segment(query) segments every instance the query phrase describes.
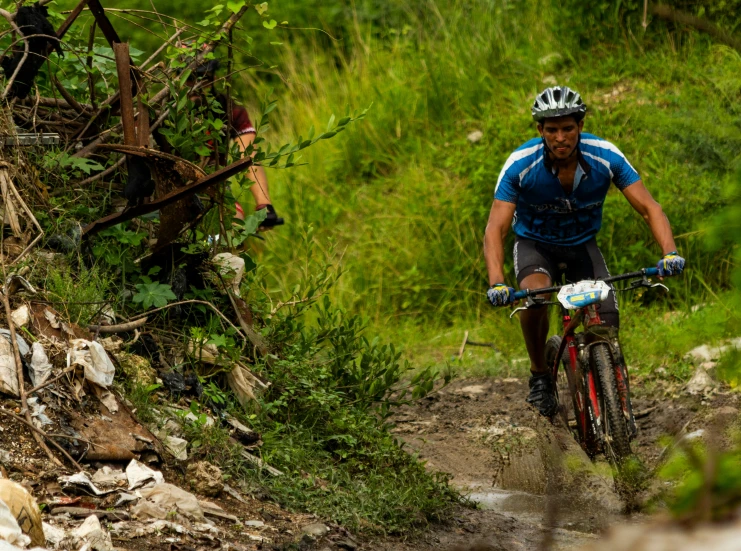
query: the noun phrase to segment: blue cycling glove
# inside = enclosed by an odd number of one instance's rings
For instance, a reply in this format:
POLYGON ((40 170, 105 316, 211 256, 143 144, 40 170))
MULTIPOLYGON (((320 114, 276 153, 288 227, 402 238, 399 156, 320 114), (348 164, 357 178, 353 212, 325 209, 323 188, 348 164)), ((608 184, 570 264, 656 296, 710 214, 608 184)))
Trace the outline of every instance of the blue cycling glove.
POLYGON ((672 276, 681 274, 685 265, 685 259, 678 255, 676 251, 668 253, 657 263, 658 275, 661 277, 672 276))
POLYGON ((514 302, 515 289, 506 285, 503 283, 497 283, 490 287, 487 292, 487 296, 490 303, 494 306, 505 306, 514 302))

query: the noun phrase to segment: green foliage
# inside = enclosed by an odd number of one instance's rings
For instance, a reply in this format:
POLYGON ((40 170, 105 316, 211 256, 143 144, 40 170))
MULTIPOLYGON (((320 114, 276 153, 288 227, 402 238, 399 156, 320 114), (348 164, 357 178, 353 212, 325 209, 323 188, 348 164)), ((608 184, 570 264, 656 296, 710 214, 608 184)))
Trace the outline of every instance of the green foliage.
POLYGON ((73 323, 85 326, 92 321, 96 313, 100 313, 110 297, 107 292, 110 282, 106 274, 96 267, 74 274, 64 267, 49 267, 44 284, 44 288, 54 302, 55 306, 66 319, 73 323))
POLYGON ((65 152, 55 154, 51 151, 43 160, 43 165, 45 169, 52 171, 60 171, 70 178, 79 177, 81 174, 90 175, 92 171, 98 171, 104 168, 101 164, 91 159, 75 157, 65 152))
POLYGON ((156 282, 150 282, 152 283, 136 284, 137 293, 133 297, 133 302, 140 305, 145 310, 153 306, 157 308, 163 307, 169 302, 177 298, 173 292, 170 285, 156 282))
MULTIPOLYGON (((728 203, 727 189, 740 158, 738 53, 703 41, 675 43, 651 26, 652 48, 614 47, 609 43, 577 47, 573 19, 560 3, 483 2, 434 4, 441 17, 434 18, 409 4, 395 35, 374 36, 375 24, 365 21, 359 4, 360 27, 353 45, 319 48, 312 37, 296 37, 293 49, 282 53, 281 65, 289 83, 284 97, 291 97, 271 123, 287 139, 308 126, 320 124, 319 112, 366 100, 374 102, 362 126, 348 131, 342 139, 305 153, 309 168, 270 173, 274 202, 292 223, 276 233, 261 260, 284 267, 273 283, 287 293, 298 276, 296 221, 312 224, 318 236, 348 245, 341 259, 347 273, 332 293, 333 300, 372 319, 377 327, 391 335, 408 320, 432 332, 458 322, 473 325, 491 318, 496 334, 519 330, 502 328, 484 299, 486 280, 481 244, 497 176, 510 152, 537 133, 528 112, 533 96, 549 82, 565 83, 580 91, 590 107, 585 129, 616 143, 641 174, 649 190, 660 201, 672 223, 680 250, 689 262, 685 278, 668 282, 673 291, 666 300, 674 310, 704 301, 708 289, 728 286, 730 251, 710 252, 705 243, 705 218, 728 203), (465 137, 473 130, 482 130, 483 139, 473 145, 465 137)), ((615 189, 608 195, 599 243, 613 273, 654 264, 660 253, 646 224, 615 189)), ((254 82, 256 95, 269 85, 254 82)), ((512 275, 510 254, 506 273, 512 275)), ((588 33, 593 26, 578 24, 588 33)))
MULTIPOLYGON (((262 455, 269 463, 286 472, 287 476, 265 482, 282 504, 295 508, 314 511, 355 527, 396 532, 438 517, 457 499, 443 477, 429 476, 422 465, 400 448, 383 421, 392 406, 429 393, 439 378, 437 370, 429 369, 413 374, 394 347, 365 337, 365 325, 359 318, 337 308, 327 299, 327 293, 338 277, 336 270, 319 251, 310 228, 304 231, 302 242, 296 245, 303 251, 303 280, 277 306, 258 293, 252 293, 253 312, 266 322, 265 332, 276 353, 254 368, 271 380, 271 386, 261 399, 261 409, 248 422, 263 435, 262 455)), ((263 271, 259 268, 250 277, 249 288, 262 288, 263 271)), ((234 413, 244 418, 244 411, 234 413)))
POLYGON ((661 470, 660 476, 671 483, 668 497, 671 513, 683 520, 701 520, 706 518, 723 521, 732 517, 741 502, 741 443, 737 442, 734 448, 727 451, 709 450, 701 444, 685 444, 675 452, 661 470))
MULTIPOLYGON (((582 45, 593 45, 607 40, 624 41, 626 32, 632 35, 633 40, 639 40, 648 45, 657 37, 669 32, 678 39, 687 38, 685 29, 670 24, 648 11, 645 20, 648 27, 644 28, 644 0, 624 0, 613 2, 604 1, 592 2, 581 2, 577 0, 560 0, 563 20, 572 22, 572 26, 582 45)), ((698 17, 729 31, 736 30, 741 14, 741 0, 666 0, 660 3, 689 15, 698 17)))

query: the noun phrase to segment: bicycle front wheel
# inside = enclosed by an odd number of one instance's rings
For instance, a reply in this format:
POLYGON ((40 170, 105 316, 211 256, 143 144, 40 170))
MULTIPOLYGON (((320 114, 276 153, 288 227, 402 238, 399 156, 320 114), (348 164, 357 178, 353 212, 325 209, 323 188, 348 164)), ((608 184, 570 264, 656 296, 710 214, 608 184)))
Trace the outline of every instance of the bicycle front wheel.
POLYGON ((616 368, 609 344, 604 342, 592 345, 592 354, 594 370, 599 385, 600 405, 603 422, 603 428, 605 435, 605 454, 610 461, 619 466, 627 458, 632 455, 630 444, 628 423, 622 408, 616 377, 616 368))

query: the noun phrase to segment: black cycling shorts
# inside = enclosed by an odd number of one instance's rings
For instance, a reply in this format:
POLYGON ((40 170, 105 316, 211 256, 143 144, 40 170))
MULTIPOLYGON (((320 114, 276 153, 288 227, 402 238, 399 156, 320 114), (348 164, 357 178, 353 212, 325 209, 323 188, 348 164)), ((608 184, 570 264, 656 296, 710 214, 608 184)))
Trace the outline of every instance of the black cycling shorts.
MULTIPOLYGON (((603 257, 594 238, 584 244, 573 246, 561 246, 543 243, 516 236, 513 253, 515 273, 519 287, 524 278, 535 273, 542 273, 549 276, 553 285, 561 284, 564 275, 566 283, 572 283, 585 279, 604 278, 610 275, 603 257)), ((619 327, 619 319, 618 304, 614 291, 611 291, 606 300, 598 305, 599 314, 606 326, 619 327)))

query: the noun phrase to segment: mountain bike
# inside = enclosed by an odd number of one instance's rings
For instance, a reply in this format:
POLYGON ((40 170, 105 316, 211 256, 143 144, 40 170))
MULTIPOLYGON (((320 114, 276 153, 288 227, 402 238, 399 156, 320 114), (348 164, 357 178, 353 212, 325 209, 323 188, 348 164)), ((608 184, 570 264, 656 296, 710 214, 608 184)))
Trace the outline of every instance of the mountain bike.
POLYGON ((647 287, 661 287, 668 290, 663 284, 651 282, 647 277, 658 275, 658 269, 654 267, 596 280, 584 280, 576 283, 537 289, 524 289, 513 294, 516 300, 527 299, 526 304, 514 310, 512 314, 529 308, 560 305, 563 324, 563 334, 551 337, 546 344, 546 363, 551 367, 559 406, 554 417, 560 416, 587 454, 593 459, 602 452, 611 463, 619 467, 632 454, 630 444, 637 431, 631 403, 627 369, 618 338, 617 329, 602 326, 597 305, 607 299, 614 282, 631 280, 625 288, 613 290, 621 292, 647 287), (562 399, 558 394, 570 394, 571 400, 562 399), (553 293, 557 293, 557 301, 548 300, 553 293), (582 331, 576 331, 580 325, 584 325, 582 331), (565 404, 571 401, 572 409, 565 404))

